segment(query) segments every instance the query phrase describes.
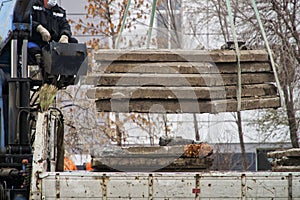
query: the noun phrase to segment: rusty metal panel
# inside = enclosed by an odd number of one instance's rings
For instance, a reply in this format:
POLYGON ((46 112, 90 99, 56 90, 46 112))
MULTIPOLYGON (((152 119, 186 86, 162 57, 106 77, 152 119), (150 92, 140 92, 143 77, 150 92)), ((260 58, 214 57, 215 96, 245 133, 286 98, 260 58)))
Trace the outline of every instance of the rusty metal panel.
POLYGON ((176 174, 177 175, 173 174, 168 175, 167 173, 164 175, 154 175, 153 178, 153 195, 154 199, 164 199, 168 198, 175 199, 183 199, 185 198, 190 199, 195 198, 195 194, 193 193, 193 189, 195 189, 195 176, 188 176, 176 174))
POLYGON ((219 198, 223 199, 228 198, 241 198, 242 196, 241 177, 237 175, 238 176, 204 176, 200 178, 200 186, 201 190, 200 197, 207 198, 219 198))
POLYGON ((92 173, 79 173, 66 172, 62 173, 59 173, 51 175, 42 179, 42 196, 49 198, 64 198, 62 199, 70 198, 74 199, 75 198, 82 199, 86 198, 89 199, 98 198, 102 198, 103 195, 102 190, 103 184, 103 180, 102 176, 92 176, 92 173))
POLYGON ((108 199, 114 198, 123 199, 148 199, 149 195, 149 183, 148 176, 135 174, 130 174, 122 173, 121 175, 113 176, 107 176, 106 189, 106 194, 108 199))
POLYGON ((292 195, 293 199, 297 199, 299 200, 300 198, 300 177, 299 173, 295 174, 297 173, 291 173, 293 174, 292 187, 292 195))
POLYGON ((42 198, 47 199, 108 199, 128 199, 141 200, 146 199, 157 200, 202 199, 200 200, 213 199, 260 199, 258 200, 273 199, 279 200, 288 199, 296 199, 300 200, 300 173, 256 172, 248 172, 244 173, 238 172, 231 172, 223 173, 219 172, 203 173, 111 173, 85 172, 77 171, 79 172, 47 173, 43 173, 39 176, 42 180, 42 198))
MULTIPOLYGON (((90 197, 86 198, 81 198, 83 197, 77 198, 72 198, 74 197, 70 198, 66 198, 64 197, 59 199, 68 200, 80 200, 84 199, 95 200, 101 200, 103 199, 98 197, 94 198, 90 197)), ((48 198, 48 197, 44 199, 49 200, 58 200, 58 198, 53 198, 55 197, 48 198)))
POLYGON ((247 193, 247 197, 254 198, 283 198, 288 196, 288 182, 287 177, 283 176, 282 177, 278 176, 275 177, 271 176, 264 176, 266 177, 260 176, 255 176, 251 177, 247 177, 246 186, 247 190, 246 195, 247 193))

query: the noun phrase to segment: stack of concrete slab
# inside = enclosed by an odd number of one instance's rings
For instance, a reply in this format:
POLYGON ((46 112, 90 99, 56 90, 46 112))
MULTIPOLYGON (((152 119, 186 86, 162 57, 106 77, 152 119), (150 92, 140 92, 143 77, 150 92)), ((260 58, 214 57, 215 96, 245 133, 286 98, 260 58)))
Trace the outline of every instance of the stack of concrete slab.
POLYGON ((298 148, 294 148, 292 149, 270 152, 267 154, 269 158, 273 159, 272 163, 272 171, 283 172, 300 172, 300 149, 298 148))
MULTIPOLYGON (((99 66, 97 75, 87 76, 87 83, 96 86, 87 92, 89 98, 95 99, 97 110, 107 112, 142 112, 165 113, 208 113, 233 112, 237 110, 238 67, 237 62, 237 57, 235 51, 225 50, 216 50, 212 51, 196 50, 191 51, 179 50, 170 51, 166 50, 137 50, 133 51, 119 50, 101 50, 95 53, 94 58, 99 66)), ((277 89, 274 83, 274 76, 269 62, 269 58, 267 52, 263 50, 241 50, 240 63, 242 72, 241 77, 241 109, 244 110, 266 108, 276 108, 280 106, 280 100, 277 93, 277 89)))
POLYGON ((99 171, 103 172, 108 171, 125 171, 134 172, 141 171, 139 172, 152 171, 176 171, 180 172, 203 171, 208 170, 212 166, 213 160, 210 156, 213 152, 213 148, 209 145, 205 143, 199 144, 182 145, 166 146, 149 146, 113 147, 106 147, 106 149, 97 149, 93 151, 92 158, 92 167, 95 171, 99 171), (191 148, 191 145, 195 147, 197 155, 193 154, 193 157, 191 154, 187 154, 187 149, 191 148))

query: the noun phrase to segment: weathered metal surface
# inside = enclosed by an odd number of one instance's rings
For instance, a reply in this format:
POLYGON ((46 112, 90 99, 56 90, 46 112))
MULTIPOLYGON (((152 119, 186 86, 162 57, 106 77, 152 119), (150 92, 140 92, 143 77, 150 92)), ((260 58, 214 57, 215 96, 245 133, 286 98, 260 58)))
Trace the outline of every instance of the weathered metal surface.
POLYGON ((77 172, 49 173, 44 173, 40 175, 42 182, 42 198, 45 199, 135 199, 189 199, 267 199, 300 199, 300 173, 259 172, 252 173, 248 172, 243 173, 237 172, 233 172, 223 173, 219 172, 203 173, 113 173, 83 172, 77 172), (59 189, 59 196, 56 195, 59 189), (55 183, 59 180, 59 184, 55 183))
POLYGON ((47 197, 46 199, 50 198, 56 199, 56 198, 60 199, 71 198, 80 199, 88 197, 92 199, 93 198, 98 198, 103 196, 102 187, 104 181, 102 176, 96 177, 90 175, 85 173, 74 175, 70 173, 64 172, 66 173, 53 173, 50 177, 45 174, 41 174, 42 180, 42 197, 47 197))
POLYGON ((30 188, 31 193, 30 194, 30 199, 35 200, 40 199, 41 197, 41 183, 39 179, 38 180, 39 173, 46 171, 47 171, 47 162, 48 154, 47 156, 48 141, 47 143, 48 137, 48 133, 47 129, 48 121, 48 113, 44 112, 45 113, 38 113, 37 122, 36 126, 35 139, 33 145, 33 152, 34 150, 32 165, 31 183, 30 188))
MULTIPOLYGON (((247 197, 256 198, 285 198, 287 199, 289 192, 288 193, 288 188, 289 184, 288 183, 288 179, 289 175, 284 176, 280 177, 268 176, 252 177, 251 179, 247 180, 247 184, 246 182, 247 188, 247 197)), ((300 198, 299 194, 293 196, 296 198, 296 197, 300 198)))

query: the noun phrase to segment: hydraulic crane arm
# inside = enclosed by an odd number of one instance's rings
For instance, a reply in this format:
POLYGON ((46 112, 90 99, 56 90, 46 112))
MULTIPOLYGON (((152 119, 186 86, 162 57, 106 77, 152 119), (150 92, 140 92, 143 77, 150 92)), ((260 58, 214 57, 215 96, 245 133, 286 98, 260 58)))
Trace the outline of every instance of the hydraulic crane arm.
POLYGON ((15 32, 21 31, 28 32, 30 31, 30 13, 33 2, 33 0, 0 0, 0 18, 2 22, 1 21, 0 28, 0 53, 1 55, 2 51, 6 46, 12 38, 15 32))

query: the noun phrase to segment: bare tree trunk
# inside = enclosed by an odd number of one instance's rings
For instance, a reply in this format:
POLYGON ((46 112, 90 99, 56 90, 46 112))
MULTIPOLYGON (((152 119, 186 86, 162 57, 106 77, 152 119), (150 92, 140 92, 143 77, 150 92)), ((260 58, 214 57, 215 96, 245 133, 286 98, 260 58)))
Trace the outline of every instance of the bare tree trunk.
POLYGON ((242 154, 243 170, 246 171, 247 171, 248 166, 247 161, 245 146, 243 135, 242 124, 241 116, 241 112, 238 111, 237 114, 237 119, 238 131, 240 143, 241 152, 242 154))
POLYGON ((200 140, 199 130, 198 126, 198 122, 196 114, 194 112, 193 116, 194 122, 195 138, 197 142, 198 141, 200 140))
POLYGON ((288 94, 288 90, 286 87, 284 90, 285 96, 286 110, 288 118, 289 129, 290 133, 290 137, 293 149, 294 148, 299 148, 299 144, 298 140, 297 131, 298 130, 296 117, 295 115, 294 104, 293 97, 292 95, 288 96, 288 95, 290 92, 288 94))
POLYGON ((118 146, 122 146, 122 133, 119 126, 120 119, 119 117, 119 113, 115 113, 115 120, 116 130, 117 140, 117 144, 118 146))
POLYGON ((150 138, 150 145, 154 145, 154 135, 153 130, 151 126, 153 126, 151 124, 151 120, 150 115, 151 114, 147 113, 148 122, 149 122, 148 130, 150 138))
POLYGON ((166 114, 163 114, 164 129, 165 135, 167 137, 168 137, 169 131, 167 121, 168 123, 168 119, 166 114))
POLYGON ((56 170, 57 172, 61 172, 64 171, 64 154, 65 150, 64 145, 64 120, 63 115, 61 115, 58 122, 57 131, 57 149, 56 156, 57 160, 56 165, 56 170))
POLYGON ((287 105, 287 109, 288 121, 289 125, 290 137, 293 149, 294 148, 299 148, 299 146, 297 134, 297 124, 295 116, 295 113, 293 111, 293 105, 290 103, 291 104, 287 105), (289 107, 291 108, 288 108, 289 107))

